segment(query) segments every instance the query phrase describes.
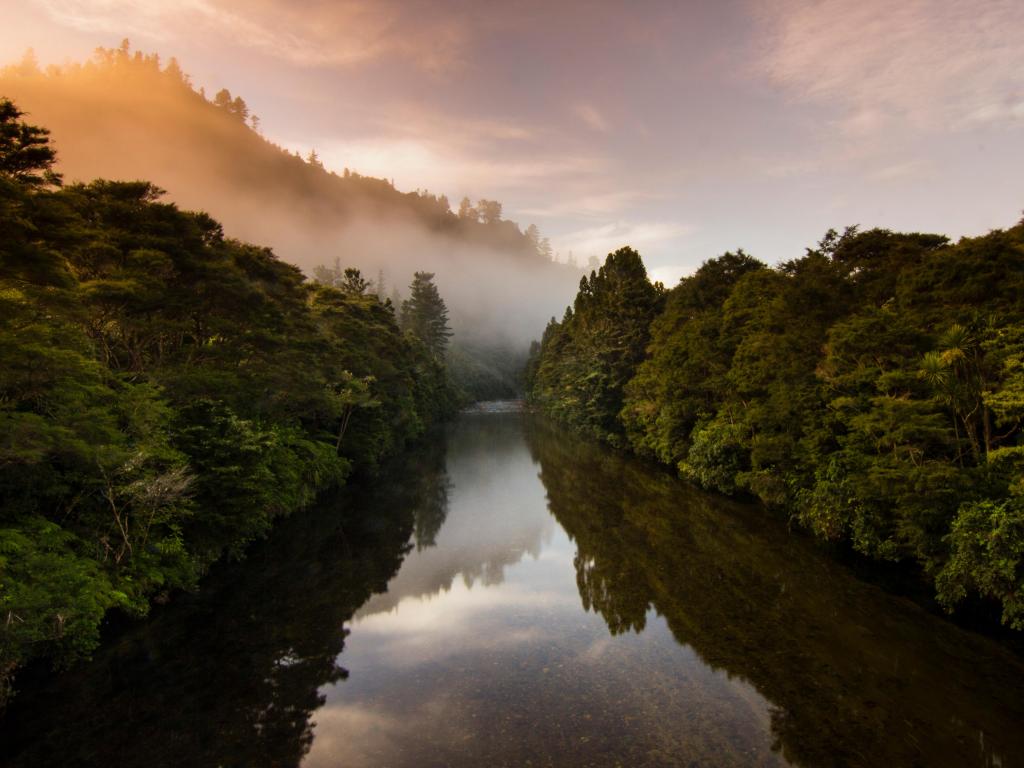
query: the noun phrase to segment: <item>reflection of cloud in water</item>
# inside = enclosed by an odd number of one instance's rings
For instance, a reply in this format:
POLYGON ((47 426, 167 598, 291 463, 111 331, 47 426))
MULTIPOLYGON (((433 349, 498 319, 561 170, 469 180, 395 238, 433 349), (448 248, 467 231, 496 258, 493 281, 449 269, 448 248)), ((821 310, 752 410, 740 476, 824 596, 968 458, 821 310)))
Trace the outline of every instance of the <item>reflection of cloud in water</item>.
MULTIPOLYGON (((506 568, 517 563, 527 554, 536 559, 551 540, 556 525, 546 510, 545 494, 529 455, 524 448, 519 416, 515 414, 495 414, 462 421, 449 440, 447 466, 449 493, 447 517, 436 539, 436 546, 411 552, 384 594, 375 595, 356 614, 356 622, 377 613, 391 611, 408 598, 426 597, 451 590, 457 576, 468 588, 479 582, 485 587, 503 583, 506 568)), ((403 614, 409 609, 403 604, 403 614)))
POLYGON ((358 705, 335 704, 317 712, 316 740, 312 751, 303 762, 305 768, 323 768, 340 765, 392 765, 396 760, 411 764, 406 753, 415 749, 418 734, 429 732, 449 745, 460 745, 473 738, 472 725, 475 721, 453 697, 442 692, 435 692, 432 697, 412 711, 389 711, 384 708, 373 709, 358 705))
MULTIPOLYGON (((661 619, 653 621, 645 634, 608 637, 598 617, 588 616, 581 623, 578 606, 567 600, 556 605, 544 621, 501 629, 501 616, 471 616, 481 622, 474 630, 460 623, 448 634, 432 635, 438 656, 403 658, 380 636, 366 637, 363 624, 353 634, 352 658, 359 657, 359 670, 346 682, 327 691, 325 706, 316 713, 315 739, 303 767, 456 765, 551 764, 551 756, 572 757, 571 765, 672 765, 687 757, 701 765, 786 765, 785 757, 770 750, 770 707, 749 684, 703 665, 691 650, 676 645, 661 619)), ((509 620, 527 594, 507 584, 493 591, 514 593, 496 612, 509 620)), ((430 604, 444 615, 455 592, 471 593, 459 584, 430 604)), ((390 616, 383 614, 372 619, 386 621, 390 616)))
POLYGON ((374 662, 397 668, 434 662, 470 652, 496 652, 555 639, 555 627, 511 623, 510 617, 579 610, 576 596, 564 591, 540 592, 520 584, 505 584, 498 588, 474 589, 456 581, 446 592, 425 598, 418 597, 402 600, 395 610, 367 615, 353 623, 352 628, 358 635, 358 642, 371 644, 374 662))
POLYGON ((433 547, 410 552, 385 594, 374 597, 356 614, 341 662, 351 672, 345 682, 321 688, 325 705, 315 713, 315 738, 303 768, 335 766, 551 764, 551 757, 571 758, 572 764, 676 764, 682 755, 704 765, 785 765, 784 757, 771 751, 770 705, 747 683, 704 665, 692 650, 676 644, 664 620, 650 611, 643 634, 626 633, 611 638, 601 615, 581 610, 574 557, 578 548, 548 513, 547 497, 515 416, 462 418, 448 444, 449 510, 433 547))

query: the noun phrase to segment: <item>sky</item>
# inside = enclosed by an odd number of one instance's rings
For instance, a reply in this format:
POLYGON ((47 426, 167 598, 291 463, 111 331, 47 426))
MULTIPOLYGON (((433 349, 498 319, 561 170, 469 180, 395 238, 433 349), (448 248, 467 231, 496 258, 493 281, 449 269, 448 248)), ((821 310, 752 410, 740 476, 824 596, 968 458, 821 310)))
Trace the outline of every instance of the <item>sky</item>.
POLYGON ((799 256, 832 226, 941 232, 955 238, 1013 225, 1024 210, 1024 7, 1022 0, 797 0, 487 2, 364 0, 0 0, 0 62, 17 61, 30 46, 43 64, 85 59, 96 46, 115 46, 128 37, 134 48, 174 57, 209 94, 224 86, 245 99, 269 140, 305 153, 314 148, 328 167, 394 179, 398 188, 447 194, 454 204, 463 196, 500 200, 507 218, 537 225, 565 260, 570 252, 581 262, 627 244, 637 247, 654 276, 670 284, 709 258, 740 247, 770 264, 799 256))

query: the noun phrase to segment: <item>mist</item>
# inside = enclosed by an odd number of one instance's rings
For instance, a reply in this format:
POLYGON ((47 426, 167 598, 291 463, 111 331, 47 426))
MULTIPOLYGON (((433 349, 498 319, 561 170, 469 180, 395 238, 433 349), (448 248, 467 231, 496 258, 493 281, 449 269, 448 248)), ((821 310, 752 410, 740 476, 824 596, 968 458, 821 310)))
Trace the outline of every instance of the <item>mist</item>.
POLYGON ((225 235, 272 248, 278 257, 303 269, 309 276, 318 264, 358 267, 372 284, 383 276, 384 296, 404 295, 415 271, 430 271, 449 308, 456 343, 485 344, 520 349, 539 336, 550 316, 560 316, 576 289, 581 271, 541 257, 515 224, 506 220, 484 224, 456 218, 443 195, 396 190, 389 181, 364 177, 347 169, 328 169, 278 148, 260 135, 241 98, 234 97, 241 114, 215 105, 207 94, 194 90, 175 62, 164 66, 154 57, 121 51, 105 51, 92 62, 41 71, 32 63, 8 67, 0 73, 0 93, 14 100, 32 122, 49 128, 65 183, 97 179, 149 180, 167 192, 164 199, 186 210, 206 211, 224 225, 225 235))
POLYGON ((369 208, 361 214, 357 212, 347 224, 330 227, 306 227, 293 213, 269 211, 267 215, 251 217, 242 211, 224 219, 229 233, 240 232, 242 238, 271 246, 280 257, 303 268, 309 275, 317 264, 331 265, 336 258, 342 266, 359 267, 364 277, 375 284, 381 272, 384 280, 383 296, 391 296, 395 289, 403 299, 415 271, 433 271, 435 281, 450 310, 453 329, 459 339, 475 342, 490 341, 521 346, 538 337, 550 316, 559 314, 571 300, 580 274, 561 264, 528 262, 501 249, 468 243, 429 230, 410 216, 399 213, 382 213, 369 208))

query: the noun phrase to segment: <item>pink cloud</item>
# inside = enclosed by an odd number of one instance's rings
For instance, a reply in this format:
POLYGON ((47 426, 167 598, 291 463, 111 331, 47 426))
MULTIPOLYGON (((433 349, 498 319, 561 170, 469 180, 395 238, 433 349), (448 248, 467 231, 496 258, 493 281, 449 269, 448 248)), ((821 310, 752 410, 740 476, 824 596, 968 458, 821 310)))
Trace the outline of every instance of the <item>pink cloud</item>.
POLYGON ((1024 3, 1014 0, 967 2, 960 0, 823 0, 815 3, 804 0, 771 1, 755 4, 755 13, 765 32, 758 70, 796 99, 839 106, 843 111, 842 129, 853 135, 875 134, 888 128, 892 121, 907 121, 917 130, 965 129, 973 125, 1014 120, 1024 116, 1024 3))

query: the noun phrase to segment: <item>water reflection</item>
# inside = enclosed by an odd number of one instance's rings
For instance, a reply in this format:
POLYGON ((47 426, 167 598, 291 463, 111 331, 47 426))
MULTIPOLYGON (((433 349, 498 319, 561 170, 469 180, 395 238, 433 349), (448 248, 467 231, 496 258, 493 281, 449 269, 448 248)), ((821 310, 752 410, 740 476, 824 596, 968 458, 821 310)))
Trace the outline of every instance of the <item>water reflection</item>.
POLYGON ((386 593, 375 595, 356 615, 360 617, 393 610, 401 601, 416 597, 426 597, 451 590, 457 579, 468 589, 478 582, 483 586, 499 586, 503 581, 506 568, 518 562, 526 555, 537 558, 556 525, 546 510, 543 488, 537 481, 532 459, 524 447, 521 423, 518 415, 473 414, 464 416, 447 437, 446 466, 443 489, 444 508, 434 518, 445 522, 443 546, 435 548, 436 531, 426 540, 417 537, 417 551, 407 557, 399 573, 388 586, 386 593))
POLYGON ((378 492, 294 517, 244 563, 220 570, 200 595, 156 613, 152 621, 123 633, 91 663, 58 679, 29 682, 0 729, 0 765, 350 766, 613 765, 647 766, 1012 765, 1024 754, 1024 668, 1016 657, 857 580, 759 511, 696 492, 665 474, 516 414, 463 415, 443 445, 391 470, 378 492))
POLYGON ((651 610, 664 617, 677 641, 695 648, 704 662, 752 685, 772 703, 771 722, 775 743, 788 760, 804 765, 1014 765, 1024 758, 1024 667, 1017 657, 856 579, 758 510, 689 490, 662 473, 556 431, 541 421, 528 424, 528 443, 540 466, 552 513, 579 547, 574 561, 583 606, 601 613, 613 634, 642 630, 651 610))
POLYGON ((55 678, 21 679, 19 697, 0 724, 0 766, 297 766, 313 740, 311 714, 324 703, 320 688, 349 676, 343 665, 347 632, 342 626, 373 593, 383 591, 400 566, 414 528, 439 528, 443 518, 444 448, 439 443, 390 469, 399 482, 383 483, 371 494, 342 495, 280 524, 271 540, 255 547, 244 562, 215 570, 201 592, 155 612, 149 621, 119 633, 88 663, 55 678))
POLYGON ((447 517, 433 548, 410 553, 385 594, 373 597, 354 619, 344 655, 351 677, 324 689, 325 705, 316 714, 315 741, 303 765, 309 768, 332 766, 517 765, 734 765, 784 765, 785 760, 772 750, 770 705, 750 685, 711 668, 674 640, 664 621, 640 606, 631 626, 647 626, 645 633, 611 637, 602 617, 581 610, 574 560, 578 549, 548 512, 548 489, 541 480, 547 470, 527 448, 520 415, 488 414, 463 417, 449 438, 447 472, 451 484, 447 517))

